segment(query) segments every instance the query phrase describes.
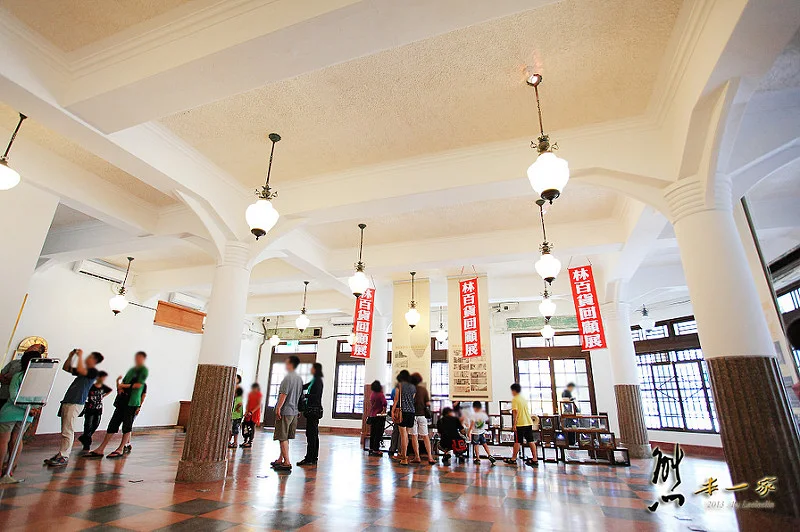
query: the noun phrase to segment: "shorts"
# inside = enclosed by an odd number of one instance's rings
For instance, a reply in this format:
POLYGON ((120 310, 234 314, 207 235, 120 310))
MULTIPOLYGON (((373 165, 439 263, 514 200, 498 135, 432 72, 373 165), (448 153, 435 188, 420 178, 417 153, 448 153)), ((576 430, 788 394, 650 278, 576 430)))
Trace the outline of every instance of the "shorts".
POLYGON ((424 436, 428 436, 428 420, 425 416, 421 416, 415 415, 414 420, 414 425, 409 429, 409 434, 413 435, 424 436))
POLYGON ((528 425, 529 426, 518 426, 516 429, 516 443, 535 443, 539 439, 534 436, 534 432, 532 426, 528 425))
POLYGON ((412 412, 402 412, 402 421, 398 426, 408 428, 413 428, 415 425, 415 414, 412 412))
POLYGON ((471 443, 475 445, 484 445, 488 442, 486 442, 485 433, 480 433, 482 434, 472 434, 471 439, 471 443))
POLYGON ((286 441, 295 439, 295 436, 298 416, 294 415, 288 416, 284 415, 279 418, 281 419, 276 419, 273 440, 278 441, 286 441))
POLYGON ((8 422, 4 422, 0 423, 0 433, 10 433, 16 429, 22 429, 22 421, 10 421, 8 422))
POLYGON ((242 421, 240 417, 239 419, 233 419, 232 422, 232 428, 231 433, 235 436, 239 434, 242 421))
POLYGON ((108 424, 107 430, 107 434, 115 434, 119 432, 121 425, 123 434, 131 433, 132 429, 133 421, 136 415, 137 406, 131 406, 125 405, 123 406, 115 407, 112 417, 108 424))

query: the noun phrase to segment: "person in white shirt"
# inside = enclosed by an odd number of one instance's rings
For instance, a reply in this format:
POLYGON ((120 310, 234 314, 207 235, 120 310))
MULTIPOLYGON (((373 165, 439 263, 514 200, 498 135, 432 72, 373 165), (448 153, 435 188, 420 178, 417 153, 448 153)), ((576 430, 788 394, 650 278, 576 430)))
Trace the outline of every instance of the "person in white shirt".
POLYGON ((465 418, 469 420, 468 431, 469 438, 473 446, 474 456, 473 462, 477 464, 480 463, 479 449, 482 445, 492 465, 494 465, 496 460, 491 453, 487 443, 485 434, 489 427, 489 419, 480 401, 474 401, 472 405, 472 411, 466 413, 465 418))

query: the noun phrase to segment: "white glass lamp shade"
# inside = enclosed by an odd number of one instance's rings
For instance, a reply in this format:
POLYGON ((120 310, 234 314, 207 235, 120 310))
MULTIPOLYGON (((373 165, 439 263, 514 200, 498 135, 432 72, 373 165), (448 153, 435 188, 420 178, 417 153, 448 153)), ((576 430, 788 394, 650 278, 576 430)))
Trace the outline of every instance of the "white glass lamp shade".
POLYGON ((356 340, 356 336, 354 332, 352 332, 348 335, 347 340, 348 344, 352 346, 353 345, 354 345, 356 340))
POLYGON ((655 320, 648 315, 643 316, 639 322, 639 324, 642 330, 647 331, 653 329, 655 326, 655 320))
POLYGON ((306 314, 302 313, 296 320, 296 327, 302 332, 306 328, 307 328, 310 322, 310 321, 306 314))
POLYGON ((528 168, 527 173, 530 183, 535 192, 546 199, 553 199, 559 196, 569 179, 569 170, 567 161, 560 158, 550 151, 540 153, 535 162, 528 168))
POLYGON ((116 315, 127 307, 128 302, 124 295, 118 294, 109 300, 109 305, 112 312, 116 315))
POLYGON ((280 337, 276 334, 274 334, 269 338, 269 342, 271 347, 275 347, 279 345, 281 341, 280 337))
POLYGON ((443 344, 447 341, 448 337, 448 334, 446 330, 440 328, 436 333, 435 336, 436 340, 441 344, 443 344))
POLYGON ((8 165, 5 159, 0 160, 0 190, 8 190, 19 184, 21 175, 8 165))
POLYGON ((405 318, 409 326, 413 328, 418 324, 421 318, 420 314, 416 308, 411 308, 405 313, 405 318))
POLYGON ((547 324, 545 325, 544 325, 540 332, 541 335, 546 339, 552 339, 555 335, 555 331, 551 325, 547 324))
POLYGON ((561 262, 550 253, 542 253, 541 257, 535 264, 535 269, 540 276, 546 281, 551 282, 557 277, 561 269, 561 262))
POLYGON ((539 310, 542 316, 546 318, 550 318, 555 314, 556 308, 556 304, 549 298, 545 298, 539 305, 539 310))
POLYGON ((369 286, 369 281, 363 271, 356 271, 353 276, 350 277, 348 281, 351 290, 356 297, 359 297, 369 286))
POLYGON ((277 222, 279 218, 279 214, 270 201, 265 199, 258 199, 255 203, 251 204, 246 210, 245 216, 252 233, 258 238, 265 235, 277 222))

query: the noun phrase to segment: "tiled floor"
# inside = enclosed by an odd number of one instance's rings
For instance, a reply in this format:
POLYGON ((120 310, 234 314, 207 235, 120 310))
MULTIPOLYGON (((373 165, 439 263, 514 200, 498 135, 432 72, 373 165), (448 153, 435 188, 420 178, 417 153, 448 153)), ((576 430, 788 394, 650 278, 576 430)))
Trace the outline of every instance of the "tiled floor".
MULTIPOLYGON (((259 433, 253 449, 231 451, 228 481, 209 485, 177 484, 173 481, 183 442, 183 434, 163 431, 135 436, 133 455, 120 460, 81 460, 76 446, 71 464, 62 470, 44 468, 41 461, 53 453, 53 447, 35 443, 25 448, 16 476, 27 480, 22 485, 0 489, 0 530, 54 530, 62 532, 77 530, 185 530, 193 532, 228 530, 451 530, 461 532, 536 530, 594 531, 599 530, 735 530, 739 528, 734 510, 705 510, 702 496, 692 495, 706 477, 715 476, 722 485, 730 481, 724 462, 686 457, 681 465, 682 490, 688 502, 678 511, 663 504, 653 515, 644 508, 657 498, 658 492, 650 483, 650 461, 634 461, 631 468, 581 465, 541 464, 537 470, 483 462, 479 465, 467 464, 399 466, 384 458, 367 458, 359 449, 357 437, 323 436, 320 467, 308 469, 295 467, 291 474, 276 474, 267 465, 278 453, 270 434, 259 433)), ((741 526, 743 531, 757 525, 760 532, 798 524, 781 522, 766 513, 748 512, 759 524, 741 526)), ((301 433, 291 448, 296 460, 304 453, 304 437, 301 433)))

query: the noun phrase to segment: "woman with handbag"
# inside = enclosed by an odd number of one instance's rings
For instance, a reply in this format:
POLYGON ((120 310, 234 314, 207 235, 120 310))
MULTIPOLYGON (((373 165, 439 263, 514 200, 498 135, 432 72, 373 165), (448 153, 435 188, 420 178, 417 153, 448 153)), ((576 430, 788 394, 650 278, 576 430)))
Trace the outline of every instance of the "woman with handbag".
POLYGON ((321 363, 314 363, 311 370, 312 378, 304 387, 304 393, 301 397, 301 410, 306 420, 306 426, 307 448, 306 456, 301 461, 297 462, 298 466, 316 465, 318 461, 319 449, 319 422, 323 415, 322 399, 323 391, 323 368, 321 363))
POLYGON ((399 461, 401 465, 408 465, 407 451, 409 442, 409 429, 414 428, 415 416, 415 404, 416 388, 411 382, 411 376, 407 370, 401 370, 397 377, 396 399, 392 408, 392 417, 395 424, 398 428, 400 436, 400 447, 398 451, 398 456, 392 458, 399 461))

